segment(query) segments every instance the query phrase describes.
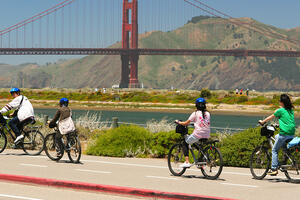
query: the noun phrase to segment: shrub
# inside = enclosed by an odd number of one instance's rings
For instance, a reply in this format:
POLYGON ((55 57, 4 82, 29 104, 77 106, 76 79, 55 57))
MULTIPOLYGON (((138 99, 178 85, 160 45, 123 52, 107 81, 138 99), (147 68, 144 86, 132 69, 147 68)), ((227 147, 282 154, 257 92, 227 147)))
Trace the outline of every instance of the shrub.
POLYGON ((246 96, 239 96, 237 100, 237 103, 243 103, 248 101, 248 97, 246 96))
POLYGON ((150 143, 151 147, 152 155, 154 157, 166 157, 172 145, 180 141, 181 137, 181 135, 177 133, 174 132, 176 131, 171 131, 169 132, 161 132, 153 134, 152 133, 152 138, 150 143))
POLYGON ((244 167, 249 167, 249 164, 250 156, 255 147, 260 144, 263 140, 263 137, 260 136, 260 129, 258 128, 251 128, 239 133, 224 138, 220 145, 221 145, 220 149, 222 153, 225 166, 244 167))
POLYGON ((200 96, 204 98, 210 98, 212 95, 211 91, 209 89, 203 88, 200 93, 200 96))
POLYGON ((300 105, 300 98, 298 98, 298 99, 294 101, 294 105, 300 105))
POLYGON ((151 138, 150 132, 143 128, 138 126, 133 125, 127 126, 124 125, 118 128, 112 129, 105 131, 97 136, 94 141, 89 143, 87 150, 87 154, 92 155, 102 156, 123 157, 129 157, 141 155, 146 155, 150 153, 149 146, 150 136, 151 138))

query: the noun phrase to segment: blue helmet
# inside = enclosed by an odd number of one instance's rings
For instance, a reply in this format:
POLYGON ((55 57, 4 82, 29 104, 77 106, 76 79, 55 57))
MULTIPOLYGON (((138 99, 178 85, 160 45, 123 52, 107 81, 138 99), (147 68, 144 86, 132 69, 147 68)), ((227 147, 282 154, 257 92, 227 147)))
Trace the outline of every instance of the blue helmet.
POLYGON ((61 98, 59 102, 61 106, 62 105, 66 105, 67 106, 69 102, 70 101, 66 98, 61 98))
POLYGON ((13 93, 20 93, 20 89, 18 88, 12 88, 10 91, 11 95, 13 93))
POLYGON ((195 103, 197 104, 202 103, 206 104, 206 100, 203 98, 197 98, 195 103))

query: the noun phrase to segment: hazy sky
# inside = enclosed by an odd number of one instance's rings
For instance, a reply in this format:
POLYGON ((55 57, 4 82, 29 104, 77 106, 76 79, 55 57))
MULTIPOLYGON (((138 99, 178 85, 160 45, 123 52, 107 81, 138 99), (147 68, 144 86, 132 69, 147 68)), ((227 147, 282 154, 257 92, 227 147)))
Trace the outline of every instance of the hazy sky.
MULTIPOLYGON (((32 26, 26 26, 26 47, 52 47, 56 46, 73 47, 104 47, 121 40, 121 16, 122 0, 77 0, 71 6, 62 10, 56 14, 56 29, 54 29, 54 15, 52 14, 49 18, 45 18, 32 26), (48 19, 48 32, 46 32, 46 23, 48 19), (34 33, 33 38, 31 33, 32 29, 34 33), (63 32, 64 38, 60 36, 63 32), (64 21, 61 20, 64 15, 64 21)), ((282 28, 291 28, 300 26, 300 0, 295 0, 201 0, 205 3, 234 17, 250 17, 267 24, 270 24, 282 28)), ((154 30, 171 30, 183 25, 189 19, 193 16, 204 15, 208 14, 187 4, 182 0, 139 0, 139 31, 142 32, 154 30)), ((0 28, 1 30, 22 20, 30 17, 62 1, 63 0, 0 0, 2 4, 0 8, 0 28)), ((54 56, 0 56, 0 62, 15 64, 17 63, 32 62, 44 63, 58 58, 54 56)), ((3 37, 3 47, 10 45, 10 47, 24 47, 23 37, 25 31, 22 29, 15 33, 10 34, 11 42, 8 42, 8 36, 3 37), (16 43, 16 37, 18 37, 18 43, 16 43)))

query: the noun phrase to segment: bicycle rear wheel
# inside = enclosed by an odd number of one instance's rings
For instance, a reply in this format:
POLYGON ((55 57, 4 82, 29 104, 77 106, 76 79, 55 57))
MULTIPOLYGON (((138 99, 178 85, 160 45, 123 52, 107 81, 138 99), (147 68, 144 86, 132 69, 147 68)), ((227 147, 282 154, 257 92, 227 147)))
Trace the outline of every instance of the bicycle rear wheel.
POLYGON ((180 176, 185 173, 186 169, 187 168, 182 168, 179 166, 185 162, 185 157, 183 153, 183 149, 182 144, 176 144, 172 146, 168 154, 168 167, 170 172, 175 176, 180 176))
POLYGON ((290 154, 289 155, 290 158, 287 159, 284 165, 281 166, 286 176, 290 182, 295 183, 300 183, 300 153, 298 149, 299 148, 294 148, 296 149, 292 149, 290 154))
POLYGON ((266 147, 262 146, 259 146, 255 148, 251 155, 250 160, 250 170, 253 177, 255 179, 261 180, 262 179, 266 176, 271 164, 271 158, 266 147))
POLYGON ((64 151, 62 148, 61 153, 62 154, 58 154, 57 151, 57 150, 62 147, 59 147, 55 140, 55 137, 56 133, 54 132, 55 133, 48 134, 45 139, 45 147, 44 149, 47 156, 52 160, 57 161, 61 159, 63 157, 64 151))
POLYGON ((40 131, 36 130, 30 130, 27 132, 23 132, 25 133, 22 146, 24 152, 28 154, 29 155, 39 155, 44 149, 44 137, 40 131))
POLYGON ((223 159, 221 154, 219 150, 214 146, 209 146, 205 148, 204 151, 205 157, 203 154, 199 160, 201 162, 206 162, 206 165, 202 165, 200 168, 202 173, 207 179, 211 179, 212 180, 217 179, 220 175, 222 171, 223 167, 223 159))
POLYGON ((2 153, 6 147, 7 143, 7 139, 6 135, 2 132, 0 132, 0 153, 2 153))
POLYGON ((75 163, 79 163, 81 156, 81 146, 80 141, 77 135, 75 134, 71 134, 68 138, 68 142, 67 146, 68 150, 67 149, 68 156, 71 162, 75 163))

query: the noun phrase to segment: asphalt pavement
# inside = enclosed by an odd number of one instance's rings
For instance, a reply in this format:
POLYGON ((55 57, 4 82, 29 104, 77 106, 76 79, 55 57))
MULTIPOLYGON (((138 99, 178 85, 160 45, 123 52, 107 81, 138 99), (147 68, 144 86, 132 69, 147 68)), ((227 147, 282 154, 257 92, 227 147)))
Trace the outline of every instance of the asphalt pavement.
MULTIPOLYGON (((217 180, 208 180, 204 178, 199 169, 194 167, 186 171, 184 175, 180 177, 175 177, 171 175, 168 169, 166 159, 117 158, 101 157, 83 155, 80 164, 69 163, 67 155, 62 160, 58 162, 51 161, 44 153, 39 156, 27 156, 20 150, 5 150, 0 156, 0 173, 53 179, 71 181, 76 181, 99 184, 129 187, 134 188, 147 189, 163 191, 211 196, 247 200, 278 200, 283 199, 298 200, 300 195, 300 185, 287 182, 286 177, 281 173, 276 177, 267 177, 263 180, 257 180, 253 179, 248 168, 239 168, 225 167, 219 179, 217 180)), ((14 183, 10 182, 0 181, 0 199, 68 199, 76 200, 77 199, 136 199, 139 197, 129 196, 122 196, 69 189, 14 183)))

